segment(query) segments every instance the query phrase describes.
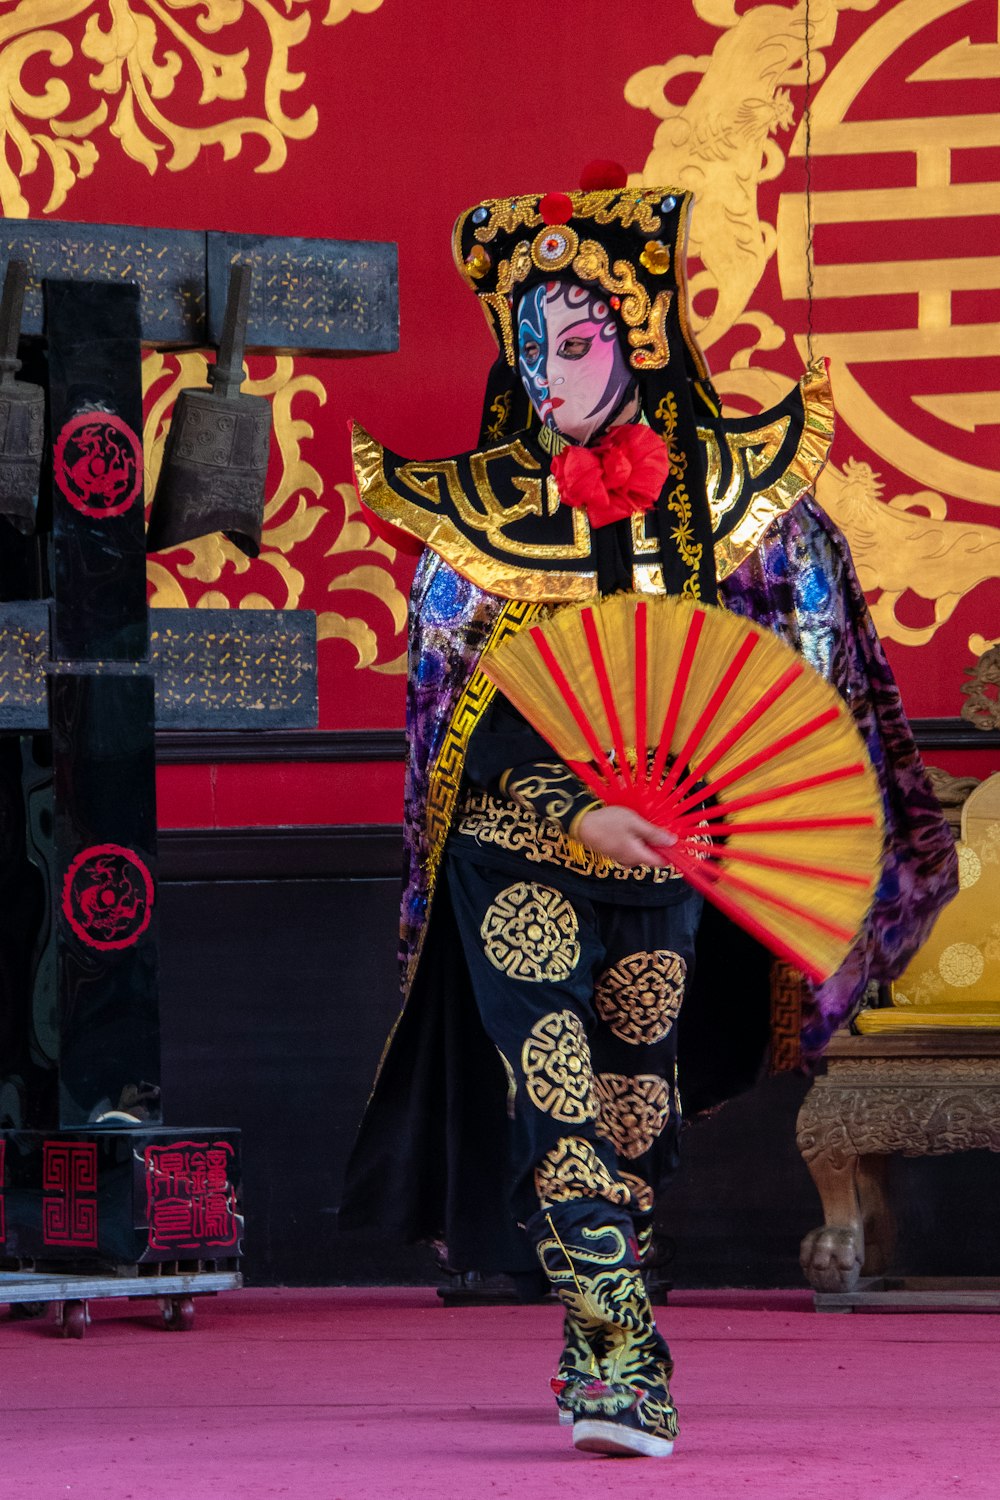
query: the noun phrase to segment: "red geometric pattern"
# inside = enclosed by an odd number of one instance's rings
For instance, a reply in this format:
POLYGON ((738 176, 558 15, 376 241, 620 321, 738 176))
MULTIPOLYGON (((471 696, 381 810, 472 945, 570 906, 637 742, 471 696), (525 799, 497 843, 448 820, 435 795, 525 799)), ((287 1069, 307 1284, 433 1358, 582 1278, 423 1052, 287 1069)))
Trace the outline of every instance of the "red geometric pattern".
POLYGON ((46 1141, 44 1145, 43 1166, 43 1241, 46 1245, 95 1248, 98 1242, 97 1171, 97 1145, 93 1142, 79 1142, 73 1143, 46 1141))
POLYGON ((236 1211, 236 1196, 228 1174, 232 1147, 224 1142, 213 1143, 175 1142, 168 1146, 148 1146, 145 1151, 147 1210, 151 1248, 171 1251, 231 1246, 237 1242, 239 1232, 236 1211))

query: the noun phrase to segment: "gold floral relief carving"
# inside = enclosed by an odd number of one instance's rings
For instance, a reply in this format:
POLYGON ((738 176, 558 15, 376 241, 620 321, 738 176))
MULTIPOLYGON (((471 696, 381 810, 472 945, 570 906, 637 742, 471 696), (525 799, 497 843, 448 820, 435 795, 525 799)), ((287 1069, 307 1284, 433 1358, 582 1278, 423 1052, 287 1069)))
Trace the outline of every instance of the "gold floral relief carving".
MULTIPOLYGON (((820 479, 819 499, 847 533, 881 634, 908 646, 925 646, 950 618, 960 600, 1000 573, 998 452, 992 440, 1000 398, 982 361, 1000 353, 996 323, 971 321, 954 299, 996 288, 1000 265, 996 252, 883 262, 875 249, 855 264, 813 264, 812 296, 826 303, 824 323, 844 329, 816 340, 816 353, 829 356, 839 414, 879 458, 924 486, 915 494, 885 497, 871 468, 851 462, 820 479), (917 313, 909 326, 853 327, 850 299, 912 293, 917 313), (893 413, 883 410, 866 370, 888 360, 898 372, 893 413), (988 507, 978 524, 948 519, 950 495, 988 507), (918 627, 906 622, 905 594, 933 603, 933 620, 918 627), (934 361, 964 362, 968 372, 942 392, 934 361)), ((733 0, 690 0, 695 15, 721 32, 710 52, 697 56, 678 54, 635 72, 625 84, 625 98, 657 121, 650 151, 631 183, 685 187, 695 194, 689 245, 695 271, 689 282, 692 330, 703 348, 722 346, 728 366, 715 376, 716 387, 742 414, 752 402, 765 409, 785 393, 788 381, 768 357, 789 344, 788 330, 755 303, 764 273, 775 257, 783 298, 803 299, 807 293, 805 198, 799 187, 805 146, 806 3, 736 5, 733 0), (762 207, 761 188, 780 187, 776 211, 762 207), (796 158, 790 188, 783 185, 788 160, 796 158)), ((998 76, 1000 30, 970 39, 975 0, 809 0, 812 157, 867 160, 882 153, 909 158, 896 187, 870 186, 855 172, 812 196, 814 224, 855 224, 860 243, 870 242, 881 220, 960 223, 996 212, 996 184, 954 168, 1000 143, 1000 131, 984 85, 998 76), (910 108, 903 109, 883 73, 905 46, 910 108), (839 57, 830 56, 844 12, 874 12, 839 57), (918 86, 948 83, 940 113, 918 86), (879 100, 892 94, 894 107, 880 112, 879 100)), ((967 637, 973 657, 998 644, 995 632, 967 637)))
MULTIPOLYGON (((256 138, 265 150, 254 171, 275 172, 286 163, 288 143, 313 136, 320 120, 315 103, 291 114, 284 100, 302 87, 305 75, 291 66, 291 53, 303 43, 324 0, 20 0, 0 17, 0 206, 8 218, 57 211, 77 181, 92 175, 101 155, 95 134, 106 125, 125 153, 154 174, 161 165, 178 172, 193 164, 204 149, 218 146, 226 162, 238 156, 247 140, 256 138)), ((354 12, 372 13, 383 0, 328 0, 322 24, 334 26, 354 12)))
MULTIPOLYGON (((252 561, 219 533, 195 539, 149 558, 147 572, 153 606, 220 608, 315 608, 318 639, 344 639, 356 650, 356 666, 390 674, 405 672, 406 596, 393 577, 396 549, 371 533, 352 485, 339 483, 327 497, 323 479, 303 451, 314 429, 303 413, 310 401, 322 406, 327 396, 323 384, 313 376, 295 372, 295 359, 285 356, 253 362, 269 372, 246 381, 244 391, 270 399, 272 406, 272 457, 259 558, 252 561)), ((203 353, 164 354, 152 351, 143 359, 145 476, 147 501, 154 493, 173 405, 181 389, 207 386, 207 362, 203 353)))

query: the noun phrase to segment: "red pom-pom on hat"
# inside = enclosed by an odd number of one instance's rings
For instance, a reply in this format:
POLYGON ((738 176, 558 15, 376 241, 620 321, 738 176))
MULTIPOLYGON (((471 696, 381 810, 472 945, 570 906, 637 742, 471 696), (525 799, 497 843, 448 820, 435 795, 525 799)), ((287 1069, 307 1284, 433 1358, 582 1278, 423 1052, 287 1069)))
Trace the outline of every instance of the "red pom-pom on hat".
POLYGON ((619 163, 608 160, 598 159, 587 164, 581 175, 580 187, 584 192, 619 189, 627 185, 627 170, 619 163))
POLYGON ((549 192, 542 197, 539 204, 539 212, 544 223, 548 225, 567 224, 573 215, 573 206, 571 198, 567 194, 560 192, 549 192))

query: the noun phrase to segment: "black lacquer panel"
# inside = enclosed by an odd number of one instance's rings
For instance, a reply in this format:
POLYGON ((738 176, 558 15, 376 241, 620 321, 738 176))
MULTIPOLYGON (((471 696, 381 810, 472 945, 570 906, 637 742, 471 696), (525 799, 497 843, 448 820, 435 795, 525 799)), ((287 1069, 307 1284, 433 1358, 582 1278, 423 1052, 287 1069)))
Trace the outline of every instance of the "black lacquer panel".
POLYGON ((398 349, 397 246, 393 244, 211 232, 207 237, 208 321, 210 342, 220 341, 231 265, 248 265, 254 270, 246 340, 247 349, 312 353, 376 353, 398 349))
POLYGON ((55 777, 55 896, 57 904, 57 981, 60 1009, 60 1127, 92 1122, 112 1110, 154 1121, 159 1119, 159 1035, 155 933, 155 825, 153 723, 153 680, 151 676, 107 676, 79 670, 55 672, 50 686, 55 777))
POLYGON ((49 344, 55 570, 53 654, 66 660, 125 660, 147 656, 141 382, 139 336, 139 288, 133 284, 45 282, 46 322, 49 344))
POLYGON ((205 233, 197 231, 184 231, 137 226, 0 219, 0 276, 9 257, 27 261, 30 271, 21 330, 27 336, 43 332, 43 300, 40 286, 44 279, 104 282, 134 280, 141 291, 142 339, 158 346, 203 344, 205 340, 205 233))

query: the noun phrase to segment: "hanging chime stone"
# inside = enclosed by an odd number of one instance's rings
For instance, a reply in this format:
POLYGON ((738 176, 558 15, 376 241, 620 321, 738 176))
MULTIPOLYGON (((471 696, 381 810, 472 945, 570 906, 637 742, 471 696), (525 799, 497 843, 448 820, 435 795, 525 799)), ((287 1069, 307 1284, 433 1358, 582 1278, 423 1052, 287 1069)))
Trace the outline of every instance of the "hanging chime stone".
POLYGON ((0 512, 20 533, 31 534, 35 526, 44 437, 44 393, 41 387, 14 379, 20 365, 17 352, 27 274, 26 262, 11 259, 8 263, 0 306, 0 512))
POLYGON ((211 389, 185 389, 179 393, 167 437, 147 535, 147 551, 159 551, 220 530, 250 558, 258 555, 262 530, 271 425, 270 403, 264 398, 241 393, 244 345, 252 272, 249 266, 237 265, 231 269, 223 333, 216 364, 208 370, 211 389))

